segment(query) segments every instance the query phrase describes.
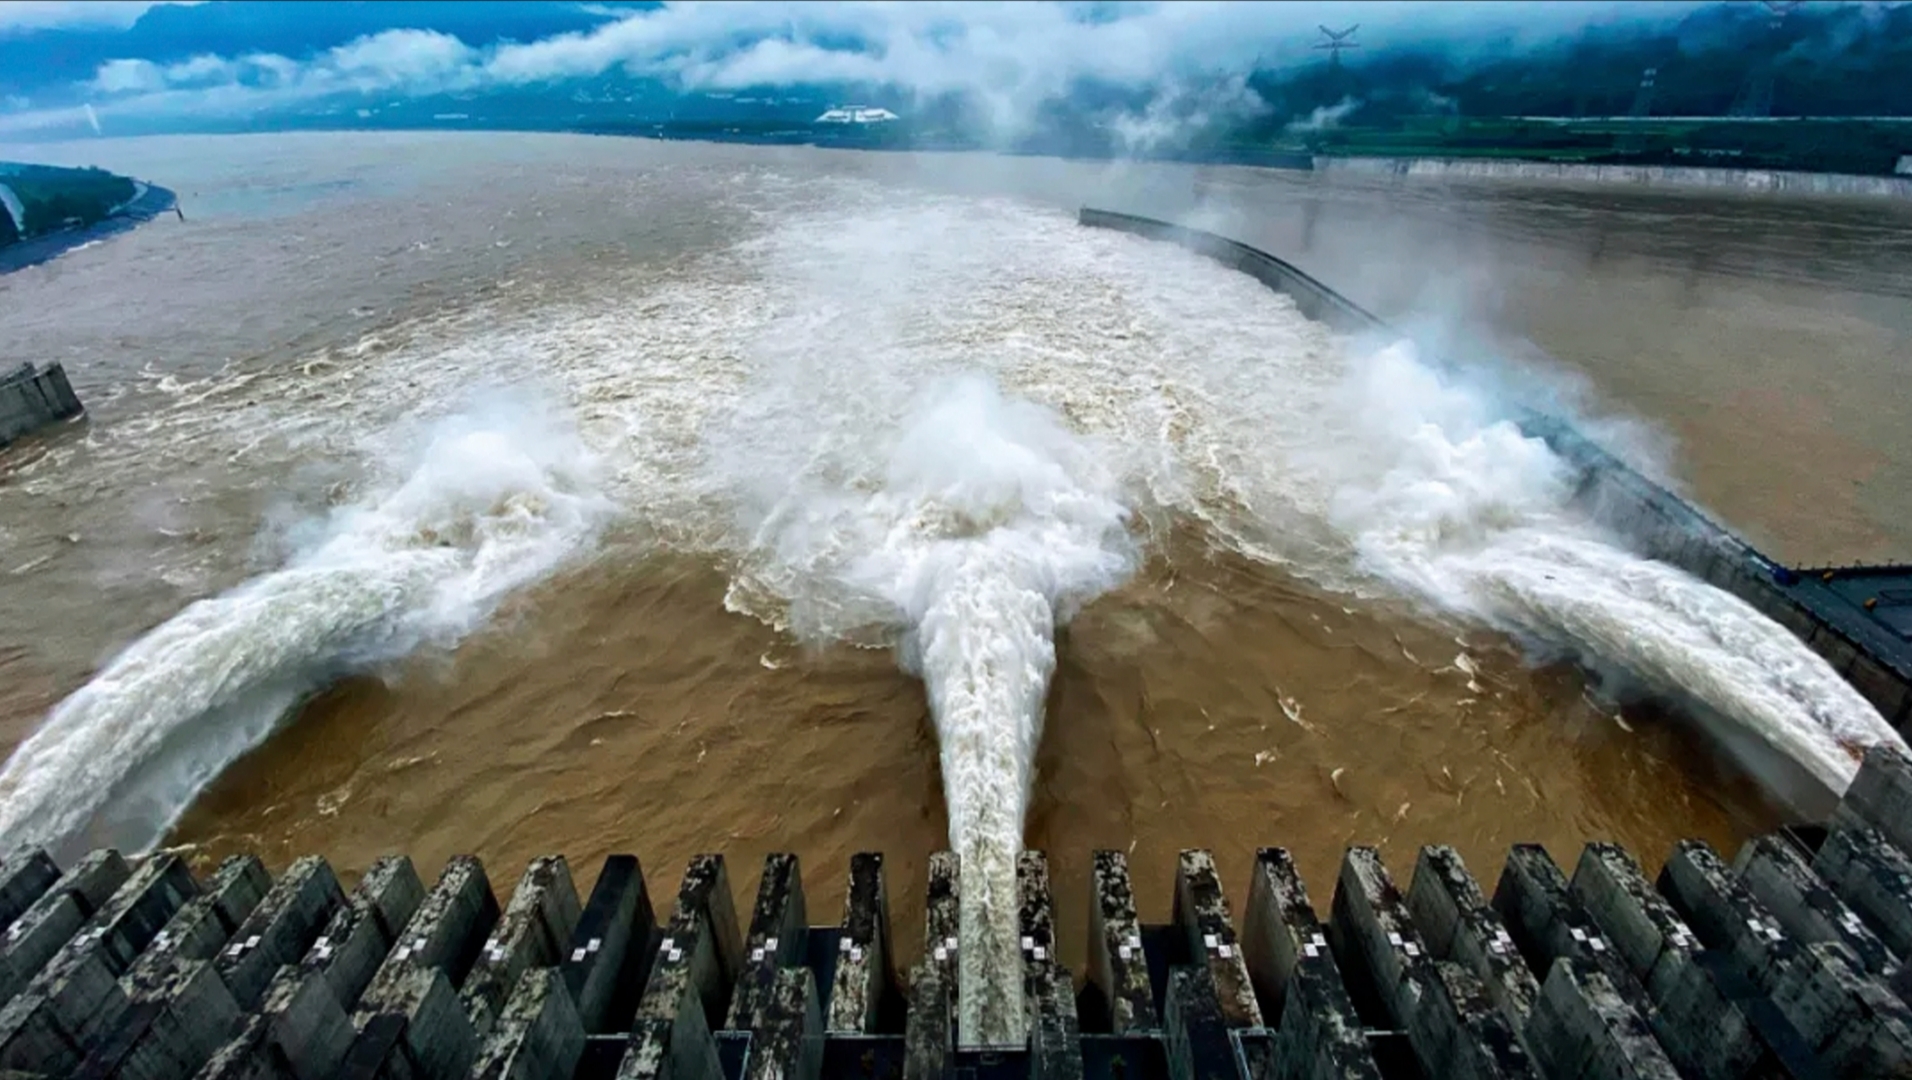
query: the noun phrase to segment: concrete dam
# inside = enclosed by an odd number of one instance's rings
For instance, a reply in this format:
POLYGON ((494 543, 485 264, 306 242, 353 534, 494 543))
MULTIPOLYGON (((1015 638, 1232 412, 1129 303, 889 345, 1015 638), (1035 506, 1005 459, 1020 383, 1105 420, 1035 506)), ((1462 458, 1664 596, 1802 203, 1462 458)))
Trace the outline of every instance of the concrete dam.
POLYGON ((478 859, 455 857, 428 891, 406 857, 378 859, 348 891, 323 858, 300 858, 274 880, 254 856, 233 856, 200 881, 176 855, 94 851, 63 870, 39 851, 10 858, 0 873, 0 1070, 11 1078, 535 1080, 1325 1080, 1332 1078, 1912 1077, 1912 761, 1895 748, 1874 748, 1826 827, 1789 830, 1748 841, 1730 864, 1703 841, 1677 844, 1655 881, 1625 849, 1590 843, 1568 874, 1539 846, 1515 846, 1490 894, 1449 847, 1423 847, 1409 877, 1397 880, 1373 848, 1350 848, 1330 889, 1311 895, 1283 848, 1261 848, 1245 889, 1228 894, 1207 851, 1181 852, 1168 922, 1142 919, 1122 852, 1095 854, 1084 985, 1058 961, 1046 858, 1024 851, 1016 864, 1026 1043, 970 1047, 957 1023, 958 865, 947 852, 930 861, 925 955, 903 973, 892 945, 882 855, 854 855, 841 920, 812 926, 796 856, 769 855, 747 923, 738 916, 722 856, 694 856, 674 895, 654 895, 636 856, 611 855, 585 891, 562 856, 534 859, 502 908, 478 859))
MULTIPOLYGON (((1286 849, 1260 848, 1247 883, 1222 882, 1209 851, 1183 850, 1172 866, 1132 867, 1122 851, 1097 851, 1089 871, 1088 942, 1081 972, 1062 964, 1048 861, 1040 851, 1013 852, 1010 969, 1020 1000, 1012 1039, 986 1039, 965 1021, 963 865, 948 851, 929 860, 924 956, 897 955, 881 853, 811 870, 849 881, 843 911, 814 919, 795 854, 769 855, 752 906, 740 911, 722 855, 693 856, 673 892, 627 853, 584 871, 557 854, 533 860, 507 894, 476 857, 454 857, 434 881, 397 854, 347 874, 312 854, 274 874, 254 855, 238 855, 197 876, 177 852, 92 851, 64 865, 8 836, 0 849, 0 1078, 575 1080, 1284 1080, 1304 1078, 1912 1077, 1912 757, 1894 745, 1866 749, 1855 779, 1823 817, 1751 840, 1729 857, 1700 840, 1674 845, 1657 877, 1618 845, 1590 843, 1567 866, 1536 844, 1513 847, 1497 880, 1477 879, 1452 847, 1428 846, 1390 869, 1375 847, 1347 849, 1333 882, 1304 883, 1286 849), (1172 910, 1139 911, 1131 873, 1173 875, 1172 910)), ((1573 465, 1577 506, 1641 553, 1682 568, 1743 600, 1805 640, 1901 732, 1912 718, 1912 568, 1784 568, 1552 416, 1524 412, 1517 421, 1573 465)), ((1183 244, 1292 297, 1302 313, 1348 335, 1400 335, 1288 263, 1230 240, 1148 219, 1084 209, 1080 222, 1183 244)))

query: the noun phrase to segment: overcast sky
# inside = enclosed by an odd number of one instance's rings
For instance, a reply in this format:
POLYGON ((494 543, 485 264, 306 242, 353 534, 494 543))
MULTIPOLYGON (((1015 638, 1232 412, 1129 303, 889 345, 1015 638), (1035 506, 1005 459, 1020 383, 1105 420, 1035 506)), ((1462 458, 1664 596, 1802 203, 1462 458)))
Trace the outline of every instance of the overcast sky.
MULTIPOLYGON (((903 2, 763 2, 679 3, 635 15, 608 11, 594 29, 521 43, 479 42, 427 30, 393 29, 333 48, 293 55, 243 51, 160 62, 134 54, 109 59, 88 79, 52 95, 9 92, 0 71, 0 131, 22 132, 73 121, 89 103, 110 126, 113 116, 175 112, 232 113, 342 94, 417 94, 498 86, 520 86, 618 71, 660 77, 692 91, 806 83, 878 83, 911 93, 966 93, 1007 124, 1086 77, 1132 86, 1157 85, 1200 72, 1243 71, 1259 57, 1269 64, 1314 56, 1319 24, 1362 25, 1360 39, 1370 50, 1406 40, 1446 37, 1501 47, 1532 45, 1593 25, 1677 19, 1700 4, 1563 0, 1538 4, 1398 0, 1257 3, 1246 0, 1173 0, 1161 3, 903 2)), ((56 25, 129 26, 150 3, 0 1, 0 25, 20 33, 56 25)))

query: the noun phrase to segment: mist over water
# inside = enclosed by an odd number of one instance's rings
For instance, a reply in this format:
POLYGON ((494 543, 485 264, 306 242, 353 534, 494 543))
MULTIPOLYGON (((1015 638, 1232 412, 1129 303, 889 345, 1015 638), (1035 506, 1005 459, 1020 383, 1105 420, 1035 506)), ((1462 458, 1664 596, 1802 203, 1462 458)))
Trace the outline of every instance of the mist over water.
MULTIPOLYGON (((1852 775, 1851 746, 1897 736, 1821 661, 1775 624, 1700 581, 1629 554, 1571 511, 1564 463, 1509 423, 1490 395, 1448 384, 1404 346, 1372 352, 1340 340, 1250 279, 1173 247, 1076 227, 1070 215, 1003 200, 940 197, 868 182, 777 182, 778 206, 756 209, 746 240, 710 245, 659 277, 503 294, 483 317, 452 318, 241 388, 206 390, 204 408, 249 407, 200 438, 238 440, 271 423, 302 424, 327 438, 383 428, 397 400, 445 401, 473 379, 532 369, 565 388, 550 424, 454 416, 416 462, 329 515, 283 567, 189 607, 139 640, 53 711, 0 774, 0 824, 8 836, 56 840, 128 828, 131 847, 152 841, 215 773, 268 735, 287 705, 344 671, 374 669, 421 646, 455 646, 512 590, 545 579, 597 545, 607 521, 720 564, 729 578, 726 605, 805 640, 890 648, 924 686, 939 744, 951 846, 963 856, 963 1026, 975 1033, 1020 1016, 1013 859, 1023 840, 1059 627, 1164 550, 1170 527, 1192 527, 1211 547, 1312 584, 1326 598, 1411 598, 1436 622, 1487 625, 1697 698, 1834 787, 1852 775), (293 407, 273 404, 274 378, 304 390, 293 407)), ((1467 653, 1405 663, 1467 671, 1467 653)))
POLYGON ((1023 1028, 1016 871, 1043 727, 1045 695, 1056 664, 1054 629, 1083 605, 1130 574, 1139 556, 1109 450, 1071 431, 1046 409, 1005 398, 991 381, 974 376, 931 382, 890 426, 860 427, 854 416, 794 385, 777 387, 816 427, 806 435, 771 424, 783 452, 756 440, 748 459, 773 502, 743 506, 744 578, 786 597, 791 628, 808 640, 894 638, 902 666, 924 680, 938 736, 951 846, 961 860, 960 1006, 965 1040, 1000 1045, 1018 1040, 1023 1028))
POLYGON ((590 456, 572 434, 533 415, 479 414, 443 419, 429 434, 415 467, 395 484, 332 512, 307 551, 230 592, 196 602, 134 642, 63 703, 17 748, 0 774, 0 831, 15 845, 45 845, 62 852, 77 842, 142 850, 158 840, 208 781, 233 760, 263 740, 297 700, 344 674, 372 669, 426 645, 447 649, 485 620, 509 592, 544 576, 586 547, 607 515, 590 456))

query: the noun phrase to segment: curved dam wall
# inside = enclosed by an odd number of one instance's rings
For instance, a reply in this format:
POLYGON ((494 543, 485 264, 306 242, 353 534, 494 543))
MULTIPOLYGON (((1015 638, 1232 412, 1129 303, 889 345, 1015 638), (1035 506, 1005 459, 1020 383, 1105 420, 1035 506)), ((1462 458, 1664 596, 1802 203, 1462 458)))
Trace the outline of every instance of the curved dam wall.
MULTIPOLYGON (((1912 582, 1912 569, 1892 567, 1794 571, 1772 561, 1683 499, 1645 477, 1558 418, 1522 408, 1515 418, 1526 433, 1543 439, 1582 471, 1578 500, 1594 518, 1646 556, 1677 566, 1745 601, 1790 630, 1841 673, 1903 735, 1912 723, 1912 636, 1891 619, 1892 606, 1879 607, 1878 599, 1903 593, 1912 605, 1912 588, 1893 588, 1894 582, 1912 582)), ((1250 246, 1217 235, 1131 214, 1082 208, 1079 223, 1176 243, 1238 270, 1293 299, 1302 314, 1348 335, 1399 339, 1405 335, 1291 264, 1250 246)))
POLYGON ((1480 179, 1629 184, 1652 187, 1696 188, 1765 194, 1856 196, 1912 199, 1912 178, 1781 171, 1669 166, 1596 165, 1457 158, 1315 156, 1312 169, 1321 171, 1447 179, 1480 179))

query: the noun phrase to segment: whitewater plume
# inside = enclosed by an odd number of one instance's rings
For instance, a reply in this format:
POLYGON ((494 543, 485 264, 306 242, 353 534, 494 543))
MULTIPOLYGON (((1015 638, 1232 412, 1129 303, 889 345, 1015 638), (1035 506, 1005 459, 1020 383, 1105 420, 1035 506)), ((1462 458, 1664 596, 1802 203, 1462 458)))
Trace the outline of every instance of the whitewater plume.
POLYGON ((1138 557, 1111 457, 1037 405, 1005 398, 987 379, 933 381, 890 429, 843 440, 844 431, 820 429, 793 457, 798 472, 777 478, 781 496, 751 515, 744 578, 787 599, 791 627, 809 639, 871 640, 872 630, 896 641, 902 664, 925 683, 938 738, 951 843, 961 862, 960 1019, 966 1042, 1019 1043, 1023 1033, 1016 872, 1048 685, 1056 663, 1054 629, 1088 601, 1129 576, 1138 557))
POLYGON ((607 515, 592 458, 562 426, 543 419, 480 416, 454 416, 433 428, 412 471, 399 482, 332 514, 308 548, 284 565, 218 596, 195 602, 124 649, 87 683, 58 705, 10 757, 0 775, 0 831, 15 845, 45 845, 57 852, 102 842, 140 850, 156 842, 202 787, 226 765, 264 739, 297 701, 344 673, 367 670, 428 644, 448 647, 484 621, 508 592, 547 574, 588 545, 607 515))
POLYGON ((1329 467, 1340 472, 1331 518, 1351 538, 1362 565, 1427 601, 1628 674, 1658 693, 1695 699, 1799 766, 1835 796, 1852 781, 1865 746, 1900 738, 1856 690, 1790 632, 1749 605, 1671 565, 1635 556, 1568 511, 1569 467, 1541 440, 1528 437, 1473 393, 1446 382, 1405 342, 1355 360, 1338 397, 1354 422, 1358 445, 1329 467))

